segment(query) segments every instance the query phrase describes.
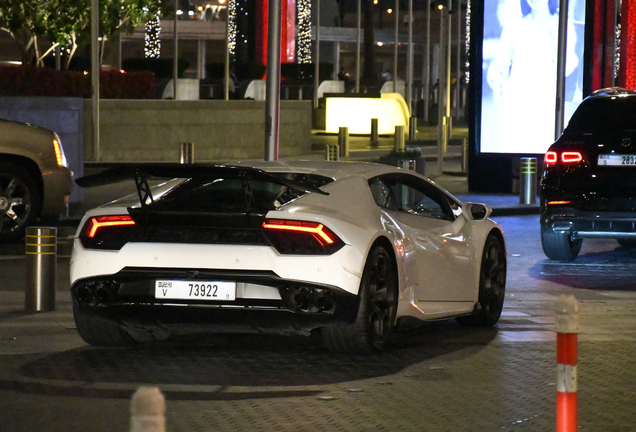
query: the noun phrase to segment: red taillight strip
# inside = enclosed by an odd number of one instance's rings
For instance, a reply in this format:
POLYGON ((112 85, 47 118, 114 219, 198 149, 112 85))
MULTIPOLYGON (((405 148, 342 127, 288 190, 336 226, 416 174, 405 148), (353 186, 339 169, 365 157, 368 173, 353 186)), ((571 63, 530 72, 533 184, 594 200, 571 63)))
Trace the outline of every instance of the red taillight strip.
POLYGON ((277 220, 276 220, 274 221, 264 221, 262 227, 265 229, 302 232, 316 235, 328 244, 333 244, 334 240, 322 229, 326 229, 321 223, 307 222, 277 220))
POLYGON ((552 163, 556 163, 558 159, 557 157, 557 153, 554 151, 548 151, 545 156, 544 161, 547 164, 552 163))
POLYGON ((134 225, 135 223, 130 216, 124 215, 118 215, 114 216, 103 216, 95 217, 91 218, 90 223, 92 223, 90 230, 88 232, 88 237, 93 238, 99 229, 105 227, 121 226, 130 225, 134 225))
MULTIPOLYGON (((563 163, 575 163, 583 161, 583 157, 581 153, 577 151, 563 151, 560 156, 560 161, 563 163)), ((548 151, 545 155, 544 160, 545 164, 553 164, 557 163, 559 159, 559 154, 555 151, 548 151)))
POLYGON ((571 203, 571 201, 548 201, 547 204, 550 205, 562 205, 571 203))
POLYGON ((576 151, 566 151, 561 154, 561 161, 564 163, 574 163, 579 162, 583 160, 582 154, 580 152, 576 151))

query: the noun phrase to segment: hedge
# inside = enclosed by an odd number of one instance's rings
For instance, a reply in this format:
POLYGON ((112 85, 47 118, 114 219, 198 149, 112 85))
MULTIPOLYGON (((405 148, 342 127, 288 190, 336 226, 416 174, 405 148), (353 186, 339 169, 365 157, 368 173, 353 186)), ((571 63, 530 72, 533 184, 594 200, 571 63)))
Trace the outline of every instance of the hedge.
MULTIPOLYGON (((49 68, 23 67, 10 67, 0 67, 0 96, 46 96, 91 98, 91 76, 81 71, 62 71, 49 68)), ((123 73, 115 70, 100 71, 100 97, 107 99, 146 99, 153 98, 155 79, 154 75, 148 71, 143 71, 123 73)))

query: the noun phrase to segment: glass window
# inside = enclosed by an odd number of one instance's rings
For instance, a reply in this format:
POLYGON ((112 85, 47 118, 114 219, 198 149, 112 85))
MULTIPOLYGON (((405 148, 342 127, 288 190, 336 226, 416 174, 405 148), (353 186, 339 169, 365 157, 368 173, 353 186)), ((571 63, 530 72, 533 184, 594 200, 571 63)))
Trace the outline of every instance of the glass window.
POLYGON ((621 133, 628 130, 632 131, 636 130, 636 97, 616 97, 605 97, 591 98, 584 101, 575 112, 570 120, 567 130, 575 132, 599 134, 602 133, 621 133))
MULTIPOLYGON (((185 181, 169 193, 162 197, 160 206, 164 209, 179 209, 198 212, 243 212, 247 210, 265 212, 275 209, 305 194, 306 192, 271 181, 251 179, 233 178, 199 179, 194 178, 185 181)), ((330 178, 314 175, 287 173, 283 173, 276 176, 303 187, 319 187, 334 181, 330 178)))
POLYGON ((451 206, 447 197, 440 189, 420 178, 407 174, 390 174, 374 178, 369 181, 370 188, 376 202, 379 206, 388 210, 412 214, 425 217, 453 221, 455 217, 451 206))

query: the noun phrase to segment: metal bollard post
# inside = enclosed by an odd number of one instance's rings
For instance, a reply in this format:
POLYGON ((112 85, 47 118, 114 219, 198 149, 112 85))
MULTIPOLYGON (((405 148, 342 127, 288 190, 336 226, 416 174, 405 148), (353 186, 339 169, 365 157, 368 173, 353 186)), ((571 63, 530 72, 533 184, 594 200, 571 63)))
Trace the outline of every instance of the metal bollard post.
POLYGON ((130 427, 130 432, 165 432, 165 414, 166 408, 165 399, 158 387, 142 386, 133 394, 130 407, 131 414, 130 427))
POLYGON ((407 170, 416 171, 416 160, 414 159, 401 159, 400 162, 400 167, 407 170))
POLYGON ((416 140, 417 138, 417 118, 416 116, 412 116, 411 118, 410 116, 409 129, 409 140, 416 140))
POLYGON ((338 144, 340 151, 340 157, 348 157, 350 152, 349 141, 349 134, 348 127, 339 127, 338 140, 338 144))
POLYGON ((194 163, 194 151, 192 142, 181 142, 180 145, 180 164, 190 164, 194 163))
POLYGON ((402 125, 396 125, 395 127, 394 138, 394 150, 397 152, 404 152, 405 150, 405 141, 404 126, 402 125))
POLYGON ((26 232, 26 274, 25 310, 31 312, 51 311, 55 309, 56 295, 57 261, 57 228, 53 227, 27 227, 26 232))
POLYGON ((377 118, 373 118, 372 117, 371 122, 370 140, 372 146, 378 146, 379 144, 378 120, 377 118))
POLYGON ((339 149, 339 145, 326 144, 326 160, 329 161, 338 161, 340 152, 339 149))
POLYGON ((579 322, 578 315, 578 303, 574 295, 560 295, 557 301, 556 312, 557 352, 557 401, 556 414, 557 432, 577 432, 577 410, 578 400, 577 396, 578 388, 577 379, 578 343, 579 322))
POLYGON ((468 141, 465 137, 463 140, 462 149, 462 171, 467 173, 468 169, 468 141))
POLYGON ((537 161, 536 157, 522 157, 520 161, 520 204, 535 204, 537 192, 536 193, 537 173, 537 161))

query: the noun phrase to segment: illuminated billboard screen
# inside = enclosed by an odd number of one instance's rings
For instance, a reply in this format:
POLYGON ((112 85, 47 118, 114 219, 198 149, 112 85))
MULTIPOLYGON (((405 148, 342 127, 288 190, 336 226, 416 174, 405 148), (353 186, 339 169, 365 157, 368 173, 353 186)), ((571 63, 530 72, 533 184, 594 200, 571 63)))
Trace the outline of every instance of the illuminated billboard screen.
MULTIPOLYGON (((555 139, 556 74, 558 39, 558 0, 484 0, 482 61, 483 62, 480 140, 479 151, 483 153, 532 154, 543 154, 555 139)), ((585 7, 585 0, 569 0, 568 27, 567 37, 564 118, 564 126, 582 99, 585 7)))

